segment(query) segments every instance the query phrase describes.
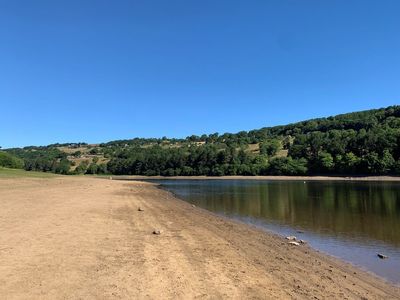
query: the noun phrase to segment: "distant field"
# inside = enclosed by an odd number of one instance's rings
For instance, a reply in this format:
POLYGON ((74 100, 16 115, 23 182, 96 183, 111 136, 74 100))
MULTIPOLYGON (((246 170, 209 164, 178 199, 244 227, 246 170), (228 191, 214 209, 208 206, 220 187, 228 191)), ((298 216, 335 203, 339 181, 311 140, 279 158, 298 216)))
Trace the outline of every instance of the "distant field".
POLYGON ((39 172, 20 170, 22 169, 14 169, 4 168, 0 167, 0 178, 11 178, 22 177, 41 178, 47 178, 60 176, 52 173, 39 172))

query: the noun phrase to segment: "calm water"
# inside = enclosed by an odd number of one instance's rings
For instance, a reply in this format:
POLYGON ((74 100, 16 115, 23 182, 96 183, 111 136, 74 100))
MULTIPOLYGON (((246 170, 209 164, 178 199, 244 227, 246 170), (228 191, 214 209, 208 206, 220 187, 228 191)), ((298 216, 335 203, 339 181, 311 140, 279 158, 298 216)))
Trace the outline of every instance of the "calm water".
POLYGON ((348 261, 396 283, 400 283, 400 183, 388 182, 353 182, 323 181, 319 182, 287 181, 219 180, 159 180, 158 183, 181 198, 198 206, 223 215, 256 225, 283 235, 293 235, 306 240, 315 248, 348 261), (390 259, 382 260, 375 255, 379 252, 388 255, 390 259), (298 230, 305 232, 298 234, 298 230))

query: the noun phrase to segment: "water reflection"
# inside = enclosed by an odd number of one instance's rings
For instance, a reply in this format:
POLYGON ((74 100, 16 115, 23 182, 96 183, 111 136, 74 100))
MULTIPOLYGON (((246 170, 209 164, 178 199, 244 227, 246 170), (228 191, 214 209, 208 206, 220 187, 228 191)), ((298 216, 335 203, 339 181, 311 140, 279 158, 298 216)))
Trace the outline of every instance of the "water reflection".
POLYGON ((305 229, 309 229, 317 232, 358 237, 367 237, 390 243, 396 246, 400 246, 400 185, 396 183, 356 182, 280 182, 246 181, 169 181, 161 183, 178 195, 202 207, 212 211, 231 215, 250 216, 305 229))

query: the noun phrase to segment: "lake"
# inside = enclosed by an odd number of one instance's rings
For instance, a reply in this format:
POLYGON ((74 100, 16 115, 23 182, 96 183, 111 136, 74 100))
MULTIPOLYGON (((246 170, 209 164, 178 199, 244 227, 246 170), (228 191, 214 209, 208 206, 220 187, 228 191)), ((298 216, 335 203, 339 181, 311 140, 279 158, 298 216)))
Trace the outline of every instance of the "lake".
POLYGON ((215 213, 239 220, 285 236, 293 235, 305 240, 314 248, 350 262, 389 280, 396 283, 400 283, 400 183, 394 182, 325 181, 276 181, 254 180, 152 180, 184 200, 215 213), (378 259, 377 253, 388 255, 388 259, 378 259))

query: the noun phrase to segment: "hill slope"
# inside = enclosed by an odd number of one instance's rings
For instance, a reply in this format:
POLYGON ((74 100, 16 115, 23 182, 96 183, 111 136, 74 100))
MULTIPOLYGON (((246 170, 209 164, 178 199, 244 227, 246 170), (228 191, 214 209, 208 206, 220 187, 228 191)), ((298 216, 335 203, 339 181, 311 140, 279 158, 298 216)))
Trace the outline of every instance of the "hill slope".
POLYGON ((31 147, 8 149, 10 153, 23 159, 27 170, 49 171, 63 174, 76 173, 102 173, 136 175, 215 175, 286 175, 331 174, 373 175, 400 174, 400 150, 399 146, 400 132, 400 105, 385 108, 351 113, 324 118, 314 119, 282 126, 269 127, 247 132, 243 131, 234 134, 226 133, 221 135, 217 133, 199 136, 194 135, 183 139, 141 139, 121 140, 95 145, 89 145, 84 143, 70 144, 56 144, 43 147, 31 147))

